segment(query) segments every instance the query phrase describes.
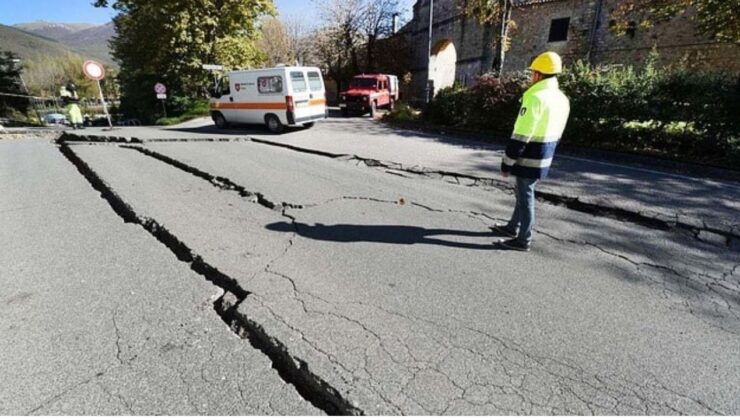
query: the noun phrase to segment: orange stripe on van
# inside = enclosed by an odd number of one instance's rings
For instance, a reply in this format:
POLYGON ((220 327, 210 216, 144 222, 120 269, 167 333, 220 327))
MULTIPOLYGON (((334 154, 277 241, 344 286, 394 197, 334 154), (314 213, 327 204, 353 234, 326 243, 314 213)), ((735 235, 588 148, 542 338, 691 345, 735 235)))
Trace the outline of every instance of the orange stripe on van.
POLYGON ((320 99, 314 99, 309 101, 309 106, 313 106, 324 105, 326 104, 326 99, 322 98, 320 99))
POLYGON ((210 109, 219 109, 242 110, 261 110, 265 109, 274 110, 287 110, 287 104, 282 102, 278 103, 274 102, 268 103, 240 103, 236 102, 234 103, 212 103, 209 105, 210 109))

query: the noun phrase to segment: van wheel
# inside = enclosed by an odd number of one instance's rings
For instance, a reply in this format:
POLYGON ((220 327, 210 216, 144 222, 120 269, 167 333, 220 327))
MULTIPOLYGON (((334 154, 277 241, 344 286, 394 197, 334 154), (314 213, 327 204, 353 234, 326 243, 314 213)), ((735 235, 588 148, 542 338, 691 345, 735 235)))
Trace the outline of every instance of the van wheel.
POLYGON ((311 123, 307 123, 303 124, 303 127, 307 129, 309 129, 313 127, 314 127, 315 123, 313 122, 309 122, 311 123))
POLYGON ((217 128, 222 129, 228 128, 229 125, 227 121, 224 116, 220 113, 214 113, 212 117, 213 120, 217 128))
POLYGON ((271 132, 275 134, 279 134, 283 132, 285 128, 281 121, 276 115, 271 114, 266 116, 265 120, 267 127, 271 132))
POLYGON ((373 101, 371 104, 370 113, 371 118, 376 118, 377 114, 377 102, 373 101))

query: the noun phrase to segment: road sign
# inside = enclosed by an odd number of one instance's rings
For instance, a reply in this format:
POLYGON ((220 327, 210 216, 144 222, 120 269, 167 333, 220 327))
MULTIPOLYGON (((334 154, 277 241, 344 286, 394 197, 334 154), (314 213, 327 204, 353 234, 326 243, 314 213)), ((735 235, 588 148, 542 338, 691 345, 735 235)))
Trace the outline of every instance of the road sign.
POLYGON ((157 83, 154 88, 155 92, 159 95, 160 94, 166 94, 167 90, 165 85, 161 83, 157 83))
POLYGON ((88 60, 83 63, 83 72, 88 78, 97 82, 101 102, 108 121, 109 129, 113 129, 112 123, 105 99, 103 94, 101 85, 100 81, 103 80, 106 74, 105 69, 102 64, 92 60, 88 60))
POLYGON ((167 99, 167 95, 162 93, 158 93, 157 95, 157 99, 163 100, 167 99))
POLYGON ((91 80, 98 81, 102 80, 105 76, 105 70, 102 64, 92 60, 84 61, 83 67, 83 71, 86 76, 91 80))
POLYGON ((221 65, 207 64, 203 64, 202 67, 205 70, 218 71, 223 70, 223 66, 221 65))

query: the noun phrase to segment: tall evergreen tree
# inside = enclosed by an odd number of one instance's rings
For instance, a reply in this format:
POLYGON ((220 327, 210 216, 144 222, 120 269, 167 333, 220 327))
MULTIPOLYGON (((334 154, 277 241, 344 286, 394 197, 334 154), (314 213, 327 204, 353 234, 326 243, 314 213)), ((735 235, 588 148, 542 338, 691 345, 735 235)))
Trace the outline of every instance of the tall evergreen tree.
MULTIPOLYGON (((18 60, 18 56, 11 52, 0 52, 0 94, 19 95, 25 95, 26 93, 23 87, 21 79, 21 68, 18 60)), ((29 106, 29 102, 28 98, 0 95, 0 116, 9 116, 13 111, 25 114, 29 106)))

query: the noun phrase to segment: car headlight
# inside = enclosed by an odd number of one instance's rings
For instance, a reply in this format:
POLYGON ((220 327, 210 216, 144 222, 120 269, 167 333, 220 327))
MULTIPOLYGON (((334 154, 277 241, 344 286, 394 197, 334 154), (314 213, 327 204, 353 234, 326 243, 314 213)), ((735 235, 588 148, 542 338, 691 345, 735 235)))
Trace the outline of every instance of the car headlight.
POLYGON ((364 101, 368 101, 369 99, 369 97, 368 96, 364 96, 363 99, 364 101))
POLYGON ((341 98, 342 101, 346 101, 347 97, 343 95, 341 98))

